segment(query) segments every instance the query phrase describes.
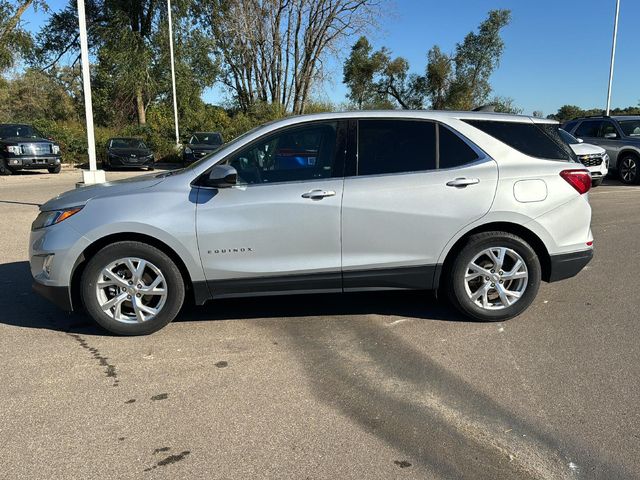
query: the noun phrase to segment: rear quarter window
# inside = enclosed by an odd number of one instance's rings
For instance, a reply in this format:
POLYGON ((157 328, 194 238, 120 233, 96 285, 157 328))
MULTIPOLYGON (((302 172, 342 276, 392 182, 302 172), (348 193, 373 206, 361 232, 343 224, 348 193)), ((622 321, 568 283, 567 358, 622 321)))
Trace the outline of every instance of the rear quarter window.
MULTIPOLYGON (((574 159, 574 155, 570 151, 570 147, 563 142, 552 137, 545 130, 545 124, 537 124, 530 122, 512 122, 485 120, 474 120, 470 119, 464 121, 524 154, 533 157, 552 160, 569 161, 574 159)), ((558 124, 548 124, 557 130, 558 124)))

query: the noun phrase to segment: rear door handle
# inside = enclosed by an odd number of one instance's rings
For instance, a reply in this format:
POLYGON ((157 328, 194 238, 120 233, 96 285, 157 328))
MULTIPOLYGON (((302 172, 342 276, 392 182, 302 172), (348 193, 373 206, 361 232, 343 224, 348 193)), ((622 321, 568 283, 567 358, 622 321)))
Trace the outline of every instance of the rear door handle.
POLYGON ((303 194, 302 193, 302 198, 305 198, 315 200, 319 200, 326 197, 334 196, 336 195, 336 191, 326 190, 315 189, 310 191, 303 194))
POLYGON ((450 181, 446 183, 447 186, 456 187, 465 187, 469 185, 472 185, 477 184, 481 181, 477 178, 457 178, 455 179, 450 181))

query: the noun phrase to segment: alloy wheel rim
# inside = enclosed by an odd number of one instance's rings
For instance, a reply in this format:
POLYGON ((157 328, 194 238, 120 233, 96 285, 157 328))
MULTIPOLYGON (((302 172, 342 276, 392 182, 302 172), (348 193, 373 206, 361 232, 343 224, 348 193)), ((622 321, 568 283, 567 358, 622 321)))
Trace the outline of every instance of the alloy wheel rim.
POLYGON ((161 270, 148 260, 134 257, 126 257, 114 261, 105 266, 98 275, 96 283, 96 296, 100 307, 105 314, 119 322, 130 324, 147 322, 154 319, 161 311, 165 304, 168 297, 167 282, 161 270))
POLYGON ((523 258, 514 250, 509 248, 496 246, 485 249, 476 255, 468 264, 465 270, 464 284, 467 295, 476 306, 486 310, 501 310, 511 306, 521 299, 528 285, 528 270, 523 258))
POLYGON ((622 177, 625 181, 630 182, 634 179, 637 173, 637 164, 633 158, 627 158, 623 160, 621 168, 621 173, 622 177))

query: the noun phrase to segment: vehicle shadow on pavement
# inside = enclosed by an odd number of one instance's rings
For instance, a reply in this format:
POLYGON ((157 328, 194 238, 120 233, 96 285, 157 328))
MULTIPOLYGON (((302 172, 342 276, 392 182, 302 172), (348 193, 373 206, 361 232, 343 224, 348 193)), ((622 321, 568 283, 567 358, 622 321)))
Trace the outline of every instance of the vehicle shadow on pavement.
POLYGON ((459 321, 469 321, 442 301, 438 301, 431 292, 415 291, 381 291, 373 292, 272 296, 213 300, 201 307, 186 307, 176 321, 222 320, 276 318, 335 316, 355 316, 371 314, 430 320, 459 321))
POLYGON ((439 478, 500 479, 571 478, 628 478, 622 468, 607 464, 595 454, 553 438, 541 429, 519 418, 500 404, 430 358, 428 354, 401 337, 387 324, 354 318, 343 321, 326 321, 310 322, 290 320, 265 324, 271 333, 284 337, 302 366, 306 380, 318 401, 330 407, 399 452, 397 457, 389 459, 390 469, 397 465, 412 466, 418 470, 413 474, 439 478))
POLYGON ((20 327, 45 329, 76 333, 83 333, 95 335, 106 335, 105 331, 96 326, 86 315, 78 314, 72 314, 62 311, 43 298, 34 293, 31 287, 32 280, 28 261, 17 262, 0 264, 0 323, 7 325, 20 327))

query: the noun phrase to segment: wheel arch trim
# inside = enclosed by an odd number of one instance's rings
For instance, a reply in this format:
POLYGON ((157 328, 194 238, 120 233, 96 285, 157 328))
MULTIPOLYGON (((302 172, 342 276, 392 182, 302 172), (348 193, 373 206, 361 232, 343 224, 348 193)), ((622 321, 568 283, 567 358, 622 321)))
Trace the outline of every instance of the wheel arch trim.
POLYGON ((551 270, 551 256, 548 248, 544 241, 541 237, 546 236, 541 232, 537 232, 530 228, 531 224, 516 223, 512 221, 500 221, 496 220, 479 224, 475 223, 458 232, 458 234, 450 240, 443 250, 438 260, 438 267, 434 273, 434 277, 433 281, 434 289, 438 289, 443 275, 445 275, 449 268, 451 263, 455 257, 463 248, 468 238, 472 235, 483 232, 496 231, 504 231, 518 236, 522 238, 531 246, 539 257, 542 273, 542 280, 549 281, 551 270))
POLYGON ((104 235, 94 239, 87 245, 76 259, 71 271, 70 282, 72 307, 82 305, 80 297, 80 278, 89 259, 104 247, 113 243, 123 241, 136 241, 148 244, 160 250, 171 258, 178 268, 184 280, 187 293, 195 304, 201 305, 212 297, 201 272, 195 271, 193 265, 189 268, 183 257, 174 247, 161 238, 137 231, 122 231, 104 235))

